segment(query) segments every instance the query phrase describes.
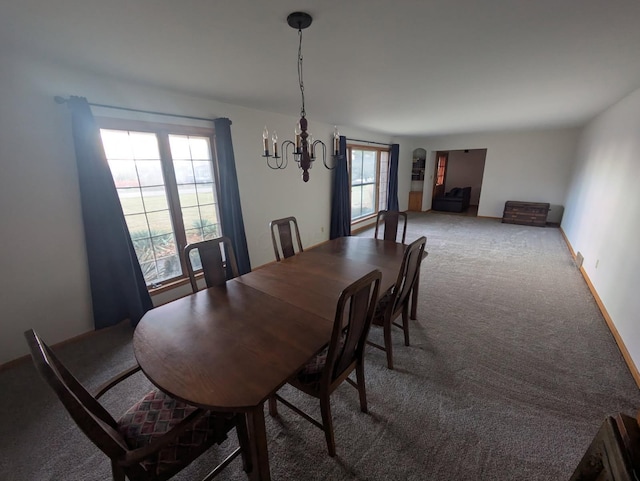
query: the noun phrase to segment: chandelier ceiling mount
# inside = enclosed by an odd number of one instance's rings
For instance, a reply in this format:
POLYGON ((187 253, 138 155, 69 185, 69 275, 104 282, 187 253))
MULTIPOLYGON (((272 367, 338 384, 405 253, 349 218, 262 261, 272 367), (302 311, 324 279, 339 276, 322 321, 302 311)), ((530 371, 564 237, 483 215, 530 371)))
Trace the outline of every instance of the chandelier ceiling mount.
POLYGON ((308 13, 302 12, 295 12, 288 15, 287 20, 288 25, 293 28, 297 30, 302 30, 307 28, 311 25, 312 21, 312 17, 308 13))

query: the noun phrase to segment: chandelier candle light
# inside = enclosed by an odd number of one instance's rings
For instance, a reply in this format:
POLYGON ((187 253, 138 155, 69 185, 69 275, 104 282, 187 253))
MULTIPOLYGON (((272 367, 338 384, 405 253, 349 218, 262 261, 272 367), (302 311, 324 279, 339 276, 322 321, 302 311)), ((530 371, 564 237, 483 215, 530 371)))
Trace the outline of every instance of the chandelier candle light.
MULTIPOLYGON (((287 167, 290 150, 295 161, 302 170, 302 178, 305 183, 309 180, 309 172, 316 157, 317 150, 321 148, 323 164, 328 169, 332 170, 335 166, 330 167, 326 161, 326 146, 321 140, 314 140, 312 135, 307 131, 308 125, 306 117, 304 92, 303 75, 302 37, 302 30, 310 26, 313 18, 308 14, 303 12, 293 12, 287 18, 288 25, 298 30, 299 39, 298 60, 298 76, 301 95, 301 104, 300 119, 294 130, 294 141, 286 140, 281 143, 282 154, 278 150, 278 136, 274 129, 271 138, 273 153, 269 151, 269 132, 266 126, 263 131, 263 153, 262 157, 266 158, 267 164, 271 169, 283 169, 287 167)), ((339 155, 339 133, 337 127, 334 127, 333 140, 333 155, 334 161, 339 155)))

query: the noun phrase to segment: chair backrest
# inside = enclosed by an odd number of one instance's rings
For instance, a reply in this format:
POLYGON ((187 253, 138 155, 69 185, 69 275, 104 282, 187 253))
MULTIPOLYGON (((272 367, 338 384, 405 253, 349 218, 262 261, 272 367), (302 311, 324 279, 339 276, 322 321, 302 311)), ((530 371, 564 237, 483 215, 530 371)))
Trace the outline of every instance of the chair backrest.
POLYGON ((278 246, 278 240, 279 242, 282 253, 282 258, 287 258, 296 254, 293 241, 292 228, 295 232, 297 243, 298 252, 302 252, 303 250, 299 231, 297 221, 295 217, 288 217, 271 221, 269 225, 275 254, 277 262, 281 260, 281 255, 278 246), (278 232, 278 239, 276 237, 275 232, 276 228, 278 232))
POLYGON ((355 361, 363 356, 367 337, 377 303, 381 274, 380 270, 373 270, 347 287, 343 290, 337 304, 333 329, 323 376, 323 380, 330 382, 337 378, 355 361))
POLYGON ((409 245, 405 250, 400 270, 395 284, 393 288, 393 295, 394 301, 390 304, 393 312, 395 312, 403 305, 408 302, 413 288, 417 279, 427 240, 425 236, 422 236, 409 245))
POLYGON ((378 212, 374 234, 374 238, 378 238, 378 234, 381 224, 384 224, 384 230, 383 239, 386 240, 397 241, 398 231, 402 220, 402 236, 400 242, 403 243, 405 242, 407 226, 407 216, 406 212, 382 210, 378 212))
POLYGON ((206 285, 207 288, 225 284, 227 280, 238 276, 238 269, 234 250, 230 239, 225 236, 194 243, 187 245, 184 250, 187 269, 193 292, 198 290, 195 274, 195 270, 202 268, 206 285), (200 267, 194 264, 191 257, 191 253, 195 250, 199 253, 200 267))
POLYGON ((66 368, 33 330, 24 332, 34 364, 39 373, 54 391, 75 422, 90 440, 110 458, 120 457, 129 450, 124 440, 117 431, 117 423, 112 417, 101 405, 66 368))

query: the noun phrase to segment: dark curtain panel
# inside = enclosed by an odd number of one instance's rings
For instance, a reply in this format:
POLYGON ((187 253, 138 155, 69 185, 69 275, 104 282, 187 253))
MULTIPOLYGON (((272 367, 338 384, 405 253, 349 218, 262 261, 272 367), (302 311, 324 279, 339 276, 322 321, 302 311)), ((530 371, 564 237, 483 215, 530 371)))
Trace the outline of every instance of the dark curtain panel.
POLYGON ((340 135, 339 146, 339 155, 336 164, 333 180, 331 212, 330 239, 351 235, 350 187, 350 182, 348 170, 346 137, 340 135))
POLYGON ((71 97, 68 104, 71 110, 73 134, 78 172, 93 309, 94 321, 96 329, 108 327, 128 318, 133 325, 137 324, 145 312, 153 307, 146 285, 128 230, 117 193, 104 151, 98 127, 86 99, 79 97, 71 97))
POLYGON ((219 118, 214 120, 214 127, 215 131, 214 146, 218 165, 219 187, 220 198, 219 204, 223 234, 231 239, 237 259, 238 270, 240 275, 250 272, 251 268, 244 225, 239 191, 231 133, 231 121, 227 118, 219 118))
POLYGON ((398 192, 398 179, 399 157, 399 144, 392 144, 390 151, 389 165, 388 186, 387 209, 391 211, 399 211, 398 192))

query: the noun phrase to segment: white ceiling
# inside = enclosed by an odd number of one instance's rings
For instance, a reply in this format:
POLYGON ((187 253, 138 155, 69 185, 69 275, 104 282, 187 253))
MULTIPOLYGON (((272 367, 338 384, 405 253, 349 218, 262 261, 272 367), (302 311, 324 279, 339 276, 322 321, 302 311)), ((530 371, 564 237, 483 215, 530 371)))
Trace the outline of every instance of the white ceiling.
POLYGON ((66 65, 268 111, 297 115, 301 106, 297 80, 298 33, 285 23, 288 13, 301 10, 313 15, 313 24, 303 32, 304 75, 306 106, 308 119, 395 135, 422 135, 527 128, 548 128, 579 125, 640 86, 640 0, 383 0, 185 0, 179 1, 139 0, 4 0, 0 9, 0 41, 2 45, 22 49, 66 65))

